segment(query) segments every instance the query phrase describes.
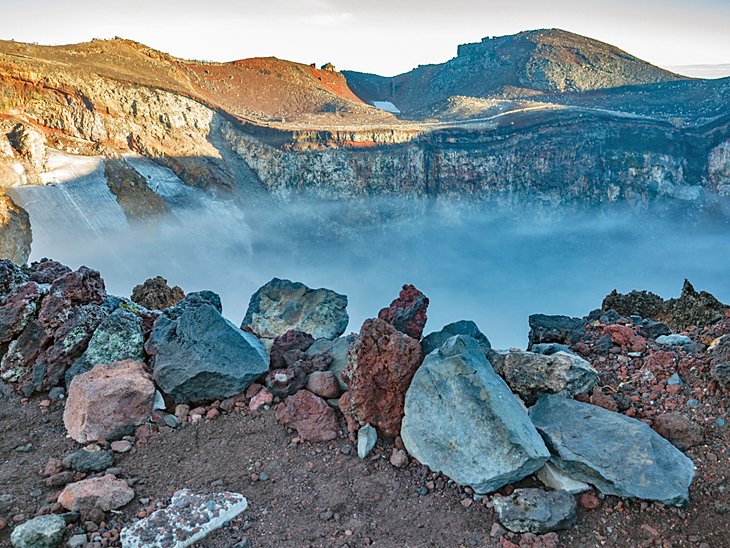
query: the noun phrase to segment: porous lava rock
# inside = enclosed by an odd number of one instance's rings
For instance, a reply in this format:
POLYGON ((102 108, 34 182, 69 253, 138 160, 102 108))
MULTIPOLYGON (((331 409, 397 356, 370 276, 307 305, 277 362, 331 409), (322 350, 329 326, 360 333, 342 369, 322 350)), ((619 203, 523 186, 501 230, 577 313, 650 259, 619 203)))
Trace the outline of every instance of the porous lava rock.
POLYGON ((570 528, 575 524, 577 517, 576 513, 577 505, 574 496, 564 491, 546 491, 542 489, 529 488, 517 489, 509 496, 494 498, 494 508, 501 523, 508 529, 514 532, 524 533, 528 532, 540 534, 570 528))
POLYGON ((654 430, 678 448, 682 450, 686 450, 702 443, 704 438, 702 428, 686 416, 678 412, 667 412, 656 417, 653 423, 654 430))
POLYGON ((160 276, 148 279, 141 284, 134 287, 131 296, 132 301, 150 310, 163 310, 176 305, 185 298, 185 292, 178 286, 170 287, 166 279, 160 276))
POLYGON ((270 350, 270 365, 271 369, 282 369, 290 366, 298 360, 306 356, 305 351, 310 348, 314 342, 314 338, 308 333, 297 330, 290 330, 285 333, 275 338, 270 350))
POLYGON ((378 318, 392 325, 398 330, 417 340, 420 340, 427 320, 427 310, 429 303, 429 299, 413 285, 407 284, 402 287, 398 297, 391 303, 389 307, 382 309, 379 313, 378 318))
POLYGON ((276 418, 278 422, 285 426, 295 429, 302 441, 329 441, 337 438, 339 426, 334 409, 327 404, 325 400, 306 390, 301 390, 276 407, 276 418))

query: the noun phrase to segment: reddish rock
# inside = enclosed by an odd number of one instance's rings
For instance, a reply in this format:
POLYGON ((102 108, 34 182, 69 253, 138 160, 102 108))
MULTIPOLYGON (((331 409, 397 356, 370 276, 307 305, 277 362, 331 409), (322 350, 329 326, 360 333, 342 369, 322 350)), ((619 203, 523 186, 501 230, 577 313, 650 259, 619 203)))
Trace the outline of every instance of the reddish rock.
POLYGON ((671 372, 675 371, 676 357, 674 353, 667 351, 659 351, 649 354, 644 360, 644 366, 654 373, 662 372, 671 372))
POLYGON ((96 509, 105 512, 123 507, 134 498, 134 492, 128 485, 126 481, 118 479, 114 476, 108 474, 101 477, 86 479, 66 486, 59 496, 58 501, 63 507, 70 511, 77 511, 81 512, 96 509))
POLYGON ((399 331, 393 326, 380 319, 368 319, 362 326, 358 340, 350 348, 347 365, 343 373, 343 378, 350 389, 349 401, 351 414, 362 424, 368 423, 376 427, 383 437, 393 438, 399 434, 404 411, 405 394, 416 371, 423 361, 423 357, 419 341, 399 331))
POLYGON ((591 492, 585 492, 580 495, 579 499, 579 503, 581 507, 587 510, 593 510, 601 506, 601 501, 596 495, 591 492))
POLYGON ((617 345, 628 349, 633 352, 644 352, 647 348, 647 343, 645 339, 637 334, 634 329, 623 325, 608 325, 603 330, 603 334, 611 337, 613 343, 617 345))
POLYGON ((41 472, 41 475, 45 477, 49 477, 61 472, 64 470, 62 462, 60 459, 53 457, 49 458, 41 472))
POLYGON ((254 412, 265 405, 270 405, 273 401, 273 396, 271 392, 265 389, 260 389, 251 399, 249 405, 249 409, 254 412))
POLYGON ((246 389, 245 396, 246 398, 250 399, 252 398, 262 390, 263 386, 257 383, 253 383, 246 389))
POLYGON ((702 443, 704 439, 702 428, 691 420, 682 414, 677 412, 670 412, 657 416, 653 423, 653 429, 659 434, 681 450, 686 450, 702 443))
POLYGON ((49 295, 43 301, 38 318, 39 323, 45 327, 52 328, 60 327, 69 317, 72 307, 79 305, 92 304, 102 304, 107 296, 104 283, 99 272, 90 269, 86 267, 81 267, 77 271, 69 273, 55 280, 51 286, 49 295))
POLYGON ((314 338, 310 334, 296 330, 290 330, 274 339, 270 352, 270 367, 273 369, 280 369, 288 367, 298 360, 307 357, 304 353, 314 342, 314 338))
POLYGON ((408 456, 405 450, 398 449, 394 449, 391 455, 390 459, 390 463, 394 466, 398 468, 402 468, 408 464, 408 456))
POLYGON ((30 275, 30 280, 40 284, 51 284, 60 278, 73 271, 68 267, 59 262, 51 260, 45 260, 33 265, 36 269, 30 275))
POLYGON ((340 388, 339 383, 335 375, 330 371, 315 371, 309 375, 306 386, 308 390, 321 397, 327 399, 331 399, 338 398, 340 394, 340 388))
POLYGON ((30 282, 15 288, 6 298, 0 307, 0 345, 9 343, 21 333, 32 319, 38 307, 39 302, 44 293, 36 283, 30 282))
POLYGON ((111 447, 112 451, 120 453, 125 453, 131 450, 132 446, 131 442, 127 440, 118 440, 111 443, 111 447))
POLYGON ((101 439, 115 439, 133 431, 135 426, 145 424, 152 411, 155 389, 150 377, 143 364, 128 360, 108 365, 97 365, 91 370, 75 377, 71 383, 64 412, 64 423, 71 437, 80 443, 84 443, 101 439))
POLYGON ((348 432, 353 433, 359 432, 360 424, 355 418, 352 413, 352 407, 350 401, 350 392, 345 392, 338 400, 340 410, 343 414, 345 418, 347 425, 348 432))
POLYGON ((282 399, 294 394, 303 388, 306 384, 306 372, 300 368, 289 368, 285 369, 275 369, 269 372, 266 377, 266 386, 273 395, 282 399))
POLYGON ((286 426, 297 430, 299 436, 302 441, 329 441, 337 438, 339 426, 334 410, 322 399, 307 390, 301 390, 294 395, 289 397, 284 403, 277 407, 276 412, 277 421, 286 426))
POLYGON ((143 283, 134 287, 131 297, 131 300, 149 310, 163 310, 176 305, 185 298, 185 293, 180 287, 176 286, 171 288, 168 284, 166 279, 160 276, 148 279, 143 283))
POLYGON ((604 394, 599 387, 594 387, 593 391, 590 397, 590 403, 597 406, 607 409, 614 412, 618 412, 618 406, 616 401, 610 396, 604 394))
POLYGON ((400 293, 398 298, 394 300, 388 308, 382 309, 379 313, 378 318, 392 325, 399 331, 408 335, 416 340, 420 340, 427 320, 427 310, 429 303, 429 299, 421 292, 412 285, 404 285, 400 293))
POLYGON ((64 471, 52 475, 47 478, 44 483, 48 487, 61 487, 66 485, 76 480, 76 473, 69 471, 64 471))

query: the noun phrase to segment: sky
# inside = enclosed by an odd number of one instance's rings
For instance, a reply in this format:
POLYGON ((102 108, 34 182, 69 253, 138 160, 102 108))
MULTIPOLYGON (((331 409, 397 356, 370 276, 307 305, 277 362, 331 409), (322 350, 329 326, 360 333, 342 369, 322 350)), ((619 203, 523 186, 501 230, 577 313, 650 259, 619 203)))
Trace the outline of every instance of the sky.
POLYGON ((663 66, 730 64, 730 0, 413 0, 141 0, 0 0, 0 38, 45 44, 64 44, 118 36, 133 39, 182 58, 223 61, 259 56, 272 56, 307 63, 332 62, 339 68, 389 75, 405 72, 420 64, 443 62, 455 56, 458 44, 477 41, 486 36, 504 35, 537 28, 560 28, 608 42, 655 64, 663 66))

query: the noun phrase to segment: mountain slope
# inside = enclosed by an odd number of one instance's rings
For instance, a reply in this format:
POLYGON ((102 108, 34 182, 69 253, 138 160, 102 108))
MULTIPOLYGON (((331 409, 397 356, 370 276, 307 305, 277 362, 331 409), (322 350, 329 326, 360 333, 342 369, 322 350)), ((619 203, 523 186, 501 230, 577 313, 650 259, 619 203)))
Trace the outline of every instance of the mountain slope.
POLYGON ((561 30, 551 29, 523 32, 515 35, 484 39, 480 42, 459 46, 457 57, 443 64, 421 66, 410 72, 390 78, 348 71, 344 73, 350 86, 360 98, 369 103, 377 100, 392 101, 402 112, 411 113, 444 101, 453 96, 467 96, 481 98, 494 96, 509 97, 527 97, 535 94, 579 91, 680 80, 685 78, 649 64, 611 45, 561 30))

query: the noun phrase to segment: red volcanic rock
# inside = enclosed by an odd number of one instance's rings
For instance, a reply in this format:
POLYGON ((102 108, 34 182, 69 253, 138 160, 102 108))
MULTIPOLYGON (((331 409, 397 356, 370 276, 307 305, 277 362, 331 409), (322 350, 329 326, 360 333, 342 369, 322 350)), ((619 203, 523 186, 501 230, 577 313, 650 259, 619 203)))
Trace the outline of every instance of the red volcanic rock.
POLYGON ((308 390, 323 398, 328 399, 338 398, 340 394, 340 388, 339 383, 334 373, 330 371, 315 371, 309 375, 306 386, 308 390))
POLYGON ((30 280, 40 284, 52 284, 55 280, 72 272, 70 268, 57 261, 47 260, 34 265, 36 270, 30 274, 30 280))
POLYGON ((98 365, 89 371, 76 376, 71 382, 63 418, 67 431, 72 438, 81 443, 102 439, 113 440, 133 431, 134 427, 145 423, 152 411, 155 388, 150 376, 143 364, 130 360, 107 365, 98 365))
POLYGON ((601 501, 593 492, 587 492, 580 495, 579 500, 580 506, 587 510, 593 510, 601 506, 601 501))
POLYGON ((682 450, 686 450, 694 446, 701 444, 704 438, 701 427, 685 416, 680 413, 674 412, 661 414, 654 420, 653 427, 656 432, 669 441, 678 448, 682 450))
POLYGON ((264 406, 272 403, 273 399, 272 393, 265 389, 261 389, 252 397, 249 404, 249 408, 251 411, 255 411, 264 406))
POLYGON ((614 412, 618 412, 618 406, 615 400, 611 396, 605 395, 599 387, 594 387, 593 391, 590 397, 590 403, 597 406, 607 409, 614 412))
POLYGON ((118 479, 112 475, 108 474, 101 477, 87 479, 67 485, 58 497, 58 502, 69 511, 77 511, 82 512, 95 509, 105 512, 123 507, 134 498, 134 492, 129 486, 126 481, 118 479))
POLYGON ((301 441, 329 441, 337 438, 339 426, 334 409, 329 406, 325 401, 307 390, 300 390, 295 395, 291 396, 282 404, 277 407, 276 412, 277 421, 285 426, 296 429, 301 441))
POLYGON ((350 389, 349 403, 352 415, 362 424, 369 423, 378 429, 383 436, 393 438, 399 434, 404 411, 404 405, 406 392, 416 371, 423 361, 422 351, 418 341, 399 331, 393 326, 380 319, 368 319, 362 326, 359 339, 352 345, 348 357, 348 363, 343 373, 343 377, 350 389))
POLYGON ((358 432, 360 425, 353 415, 352 412, 352 407, 350 401, 350 392, 346 392, 338 399, 339 405, 339 409, 343 414, 345 418, 347 425, 348 432, 353 433, 358 432))
POLYGON ((306 386, 306 372, 300 368, 288 368, 286 369, 277 369, 270 371, 266 376, 266 386, 273 395, 282 399, 294 394, 306 386))
POLYGON ((38 303, 44 293, 36 283, 30 282, 16 288, 9 294, 0 308, 0 344, 7 344, 19 335, 31 320, 38 307, 38 303))
POLYGON ((270 352, 270 367, 273 369, 280 369, 288 367, 298 359, 306 357, 303 353, 314 343, 314 339, 311 334, 296 330, 290 330, 274 339, 270 352), (291 352, 295 356, 286 356, 291 352))
POLYGON ((610 335, 613 343, 619 346, 627 348, 634 352, 644 352, 647 348, 647 343, 644 338, 636 334, 635 330, 629 327, 621 325, 608 325, 603 330, 603 335, 610 335))
POLYGON ((89 304, 102 304, 107 296, 103 280, 98 272, 82 266, 78 271, 69 273, 54 281, 50 289, 50 293, 43 301, 38 318, 39 323, 45 327, 54 329, 62 325, 69 317, 74 306, 89 304))
POLYGON ((398 298, 393 301, 389 307, 381 310, 378 317, 393 326, 399 331, 406 334, 415 339, 420 340, 427 320, 427 310, 429 303, 429 299, 421 292, 412 285, 404 285, 400 293, 398 298))
POLYGON ((674 353, 667 351, 659 351, 649 354, 644 360, 644 366, 654 373, 665 372, 672 373, 675 369, 676 357, 674 353))

